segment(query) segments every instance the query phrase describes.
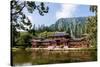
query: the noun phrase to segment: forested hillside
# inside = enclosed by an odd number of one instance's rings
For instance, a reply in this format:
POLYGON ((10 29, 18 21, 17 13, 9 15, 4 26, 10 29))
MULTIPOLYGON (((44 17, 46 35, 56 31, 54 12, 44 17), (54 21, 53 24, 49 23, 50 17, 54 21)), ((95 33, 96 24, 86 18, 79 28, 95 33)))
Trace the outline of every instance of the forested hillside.
POLYGON ((63 32, 64 31, 70 33, 72 34, 70 35, 77 37, 82 34, 86 33, 86 25, 88 18, 89 17, 75 17, 73 18, 62 18, 56 21, 56 23, 51 25, 50 28, 54 31, 59 31, 63 32))

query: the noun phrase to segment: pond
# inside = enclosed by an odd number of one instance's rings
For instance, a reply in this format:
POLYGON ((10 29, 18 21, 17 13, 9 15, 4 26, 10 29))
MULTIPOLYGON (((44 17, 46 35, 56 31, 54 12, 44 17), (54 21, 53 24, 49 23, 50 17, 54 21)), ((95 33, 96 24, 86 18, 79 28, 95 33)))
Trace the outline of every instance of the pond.
POLYGON ((22 66, 26 65, 24 66, 29 65, 27 66, 32 65, 48 64, 63 63, 67 63, 78 62, 83 62, 92 61, 96 61, 97 59, 97 49, 81 49, 75 50, 77 49, 73 50, 69 49, 71 50, 52 50, 40 49, 36 50, 36 49, 25 50, 19 49, 21 50, 13 51, 12 52, 12 64, 15 66, 22 66))

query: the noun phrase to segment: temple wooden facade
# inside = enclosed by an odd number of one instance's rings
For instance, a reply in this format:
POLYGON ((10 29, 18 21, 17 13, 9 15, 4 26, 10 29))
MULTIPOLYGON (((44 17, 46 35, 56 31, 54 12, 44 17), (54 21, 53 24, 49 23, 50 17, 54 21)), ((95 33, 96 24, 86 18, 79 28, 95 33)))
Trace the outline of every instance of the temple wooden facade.
POLYGON ((31 42, 32 43, 32 47, 36 48, 41 47, 42 48, 46 48, 50 46, 56 46, 54 47, 58 46, 62 48, 65 46, 68 46, 68 48, 85 48, 89 47, 89 42, 87 38, 85 38, 85 36, 81 38, 71 38, 70 35, 67 34, 63 32, 58 32, 54 34, 49 36, 48 38, 43 40, 39 39, 35 39, 33 38, 31 42))

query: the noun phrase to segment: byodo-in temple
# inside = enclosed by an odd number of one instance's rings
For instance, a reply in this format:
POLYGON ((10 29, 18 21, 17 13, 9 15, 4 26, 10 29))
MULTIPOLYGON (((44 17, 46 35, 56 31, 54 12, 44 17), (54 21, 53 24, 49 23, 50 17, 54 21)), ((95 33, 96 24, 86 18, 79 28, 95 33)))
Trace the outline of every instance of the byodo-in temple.
POLYGON ((40 38, 33 38, 31 41, 33 49, 34 48, 47 48, 51 46, 55 47, 54 48, 58 47, 59 48, 65 48, 63 47, 70 48, 86 48, 90 47, 89 40, 87 37, 87 35, 83 35, 79 38, 74 38, 72 37, 68 34, 64 32, 58 32, 54 33, 53 35, 51 35, 44 39, 40 38))

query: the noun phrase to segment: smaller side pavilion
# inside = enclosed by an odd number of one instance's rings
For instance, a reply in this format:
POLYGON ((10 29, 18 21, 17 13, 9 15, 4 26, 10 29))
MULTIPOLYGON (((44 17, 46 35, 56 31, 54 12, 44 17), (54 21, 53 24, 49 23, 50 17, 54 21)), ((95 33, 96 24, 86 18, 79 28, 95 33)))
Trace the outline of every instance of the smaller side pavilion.
POLYGON ((84 38, 76 38, 74 39, 70 39, 68 42, 68 47, 71 48, 86 48, 90 47, 89 40, 84 38))

